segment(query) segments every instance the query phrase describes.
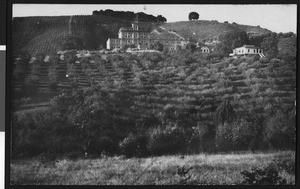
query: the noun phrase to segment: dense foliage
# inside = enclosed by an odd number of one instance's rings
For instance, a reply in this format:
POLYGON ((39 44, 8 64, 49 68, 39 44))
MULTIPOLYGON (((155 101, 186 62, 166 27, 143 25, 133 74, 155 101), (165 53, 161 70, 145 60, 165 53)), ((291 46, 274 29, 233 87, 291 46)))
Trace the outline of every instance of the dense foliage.
POLYGON ((196 12, 190 12, 188 17, 190 21, 191 20, 198 20, 199 18, 199 14, 196 12))
MULTIPOLYGON (((79 156, 105 153, 112 154, 123 154, 127 157, 185 153, 269 149, 294 149, 295 143, 295 93, 296 79, 295 70, 296 62, 290 59, 273 59, 253 57, 241 58, 219 58, 218 56, 202 54, 198 49, 173 52, 132 54, 126 53, 120 53, 104 55, 98 54, 87 57, 79 57, 76 51, 68 51, 62 56, 50 56, 48 65, 44 61, 46 56, 40 55, 32 63, 31 75, 27 80, 27 86, 39 88, 39 70, 44 70, 45 66, 49 65, 49 80, 54 83, 63 81, 69 83, 69 87, 63 90, 58 88, 59 92, 51 101, 50 109, 39 109, 27 111, 14 112, 13 123, 13 157, 36 155, 47 151, 58 155, 79 156), (63 78, 55 75, 60 75, 62 66, 68 76, 63 78)), ((23 97, 31 97, 29 93, 23 97)))
POLYGON ((159 15, 156 17, 152 15, 149 15, 143 12, 133 13, 135 12, 127 11, 114 11, 110 9, 105 9, 107 10, 101 10, 99 11, 95 10, 93 11, 93 15, 102 15, 114 17, 121 18, 125 19, 132 20, 136 19, 138 16, 139 21, 150 22, 164 22, 168 21, 161 15, 159 15))

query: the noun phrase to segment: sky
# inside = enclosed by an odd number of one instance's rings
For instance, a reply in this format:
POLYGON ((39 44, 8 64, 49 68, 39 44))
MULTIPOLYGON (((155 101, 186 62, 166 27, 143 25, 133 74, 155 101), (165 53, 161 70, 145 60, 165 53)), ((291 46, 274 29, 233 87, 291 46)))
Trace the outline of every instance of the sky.
POLYGON ((204 4, 206 5, 194 4, 142 4, 123 4, 121 5, 113 4, 41 4, 13 4, 13 17, 40 16, 76 15, 91 15, 93 10, 100 10, 111 9, 117 11, 123 11, 144 12, 155 16, 162 15, 166 18, 167 22, 188 21, 188 14, 193 11, 199 13, 199 20, 216 20, 220 22, 228 21, 230 23, 235 22, 239 24, 250 25, 255 26, 259 25, 260 27, 265 28, 278 33, 281 32, 292 32, 296 33, 297 27, 297 4, 283 4, 271 5, 267 4, 253 5, 255 4, 247 5, 232 5, 226 4, 222 5, 220 4, 212 5, 204 4))

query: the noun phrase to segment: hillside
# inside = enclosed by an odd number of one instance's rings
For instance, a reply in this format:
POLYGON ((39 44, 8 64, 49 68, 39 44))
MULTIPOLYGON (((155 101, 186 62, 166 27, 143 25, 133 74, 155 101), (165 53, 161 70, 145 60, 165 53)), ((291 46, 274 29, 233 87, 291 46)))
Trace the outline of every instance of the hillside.
MULTIPOLYGON (((241 108, 241 104, 253 106, 247 103, 261 99, 261 105, 269 104, 274 107, 287 107, 292 108, 295 100, 295 69, 293 63, 286 63, 275 59, 270 62, 263 60, 253 61, 252 58, 235 60, 231 57, 224 60, 206 60, 202 58, 200 54, 185 54, 184 51, 179 53, 172 53, 167 56, 155 53, 148 53, 140 55, 116 54, 106 55, 97 53, 93 55, 86 60, 82 58, 76 58, 70 63, 66 63, 65 60, 59 60, 55 69, 57 72, 58 84, 62 89, 69 86, 73 80, 66 78, 66 74, 70 74, 75 75, 80 86, 88 86, 93 82, 105 83, 108 79, 115 82, 116 86, 121 85, 127 86, 128 92, 133 98, 134 105, 138 107, 139 110, 143 111, 149 108, 161 108, 170 103, 183 111, 194 108, 201 112, 203 119, 211 119, 211 116, 215 110, 217 104, 225 98, 229 98, 233 100, 237 110, 245 111, 241 108)), ((51 63, 41 63, 38 75, 39 79, 37 86, 37 90, 48 95, 55 92, 50 89, 49 70, 51 63)), ((26 74, 15 79, 14 86, 17 91, 23 91, 25 78, 29 76, 33 68, 32 64, 25 73, 26 74)))
MULTIPOLYGON (((108 38, 117 38, 117 34, 120 27, 130 27, 131 21, 126 19, 102 15, 77 15, 75 16, 64 16, 42 17, 17 17, 13 18, 12 29, 12 44, 14 55, 21 51, 26 52, 33 56, 39 53, 54 53, 60 50, 60 45, 66 36, 71 35, 81 38, 83 41, 86 49, 98 49, 100 45, 106 48, 106 42, 108 38)), ((200 20, 198 21, 186 21, 171 23, 152 23, 152 29, 156 28, 158 32, 162 30, 172 34, 193 40, 199 41, 204 40, 210 41, 217 38, 221 33, 229 31, 245 31, 250 34, 260 35, 261 34, 269 33, 269 30, 252 26, 224 23, 219 23, 216 21, 208 21, 200 20)))
POLYGON ((197 20, 199 21, 183 21, 171 23, 166 23, 162 25, 163 28, 167 30, 171 30, 176 32, 183 37, 193 39, 197 41, 204 39, 210 41, 215 39, 216 41, 218 38, 218 36, 224 32, 239 31, 245 31, 249 34, 253 35, 259 35, 269 33, 272 31, 266 29, 255 26, 251 26, 235 24, 225 23, 220 23, 216 21, 197 20))
POLYGON ((108 38, 117 38, 117 34, 120 27, 131 27, 131 22, 125 19, 100 15, 85 16, 83 15, 77 15, 75 16, 32 17, 17 17, 13 18, 12 35, 12 44, 15 54, 20 51, 27 52, 33 56, 39 53, 54 53, 60 50, 60 44, 66 35, 72 35, 83 39, 86 49, 97 49, 101 44, 104 48, 108 38))

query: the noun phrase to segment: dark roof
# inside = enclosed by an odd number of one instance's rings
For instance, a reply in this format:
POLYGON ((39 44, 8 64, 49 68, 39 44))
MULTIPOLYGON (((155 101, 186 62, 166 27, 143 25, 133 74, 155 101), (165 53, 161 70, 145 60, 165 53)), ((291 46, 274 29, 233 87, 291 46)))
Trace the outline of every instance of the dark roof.
POLYGON ((242 47, 249 48, 258 48, 260 47, 255 47, 255 45, 245 45, 242 47))

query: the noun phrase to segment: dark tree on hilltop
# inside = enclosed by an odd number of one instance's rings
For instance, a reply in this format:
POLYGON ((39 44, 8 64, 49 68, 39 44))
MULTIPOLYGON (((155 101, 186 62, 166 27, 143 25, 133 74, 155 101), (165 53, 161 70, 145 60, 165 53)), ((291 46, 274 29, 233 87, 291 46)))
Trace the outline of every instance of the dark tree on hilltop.
POLYGON ((99 15, 101 13, 99 11, 95 10, 91 13, 94 15, 99 15))
POLYGON ((198 20, 199 18, 199 14, 196 12, 190 12, 189 15, 189 20, 198 20))
POLYGON ((106 9, 107 10, 95 10, 91 13, 94 15, 102 15, 106 16, 119 18, 123 19, 130 20, 130 21, 135 20, 138 18, 139 21, 148 22, 164 22, 168 21, 161 15, 155 16, 147 14, 143 12, 133 13, 135 12, 127 11, 115 11, 110 9, 106 9))
POLYGON ((166 18, 161 15, 158 15, 156 19, 157 19, 157 22, 166 22, 168 20, 166 18))

